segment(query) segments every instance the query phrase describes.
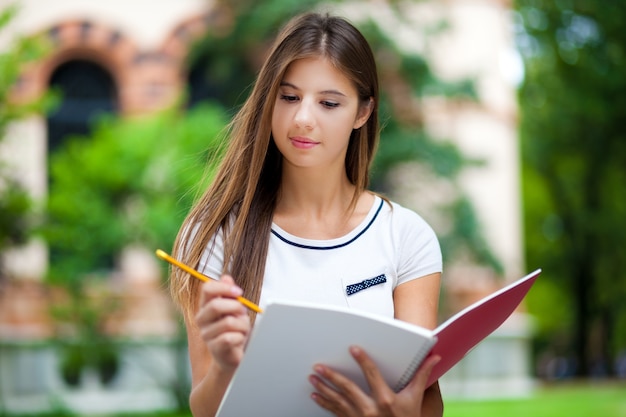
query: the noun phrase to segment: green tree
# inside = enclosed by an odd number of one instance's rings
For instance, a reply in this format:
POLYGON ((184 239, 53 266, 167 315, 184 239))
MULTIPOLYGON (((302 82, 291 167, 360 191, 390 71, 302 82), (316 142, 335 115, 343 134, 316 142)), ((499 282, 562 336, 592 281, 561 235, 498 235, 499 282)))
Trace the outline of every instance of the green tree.
POLYGON ((47 217, 43 232, 49 243, 51 258, 49 275, 51 282, 62 283, 72 289, 80 289, 86 274, 101 271, 109 272, 115 265, 115 258, 125 246, 136 244, 151 248, 162 247, 171 244, 194 196, 193 190, 202 184, 202 176, 210 157, 214 157, 221 147, 220 134, 226 124, 222 109, 216 106, 203 105, 185 114, 172 110, 136 119, 111 118, 102 120, 96 127, 90 138, 73 138, 50 158, 51 183, 47 209, 47 217))
POLYGON ((626 348, 626 280, 624 274, 626 262, 622 249, 626 243, 626 205, 623 194, 626 177, 626 138, 623 126, 626 119, 626 35, 621 25, 626 13, 626 2, 598 2, 590 0, 516 0, 519 43, 525 62, 525 79, 519 91, 524 178, 525 216, 528 261, 546 268, 538 296, 545 304, 531 300, 531 306, 541 311, 545 344, 553 346, 563 345, 559 354, 575 354, 579 375, 609 372, 618 350, 626 348), (557 314, 560 320, 549 320, 557 314))
MULTIPOLYGON (((418 162, 436 177, 445 179, 457 195, 450 204, 440 208, 450 223, 449 231, 439 235, 445 258, 453 259, 461 255, 477 263, 490 266, 497 272, 502 272, 502 266, 492 253, 481 232, 479 222, 471 204, 460 188, 456 177, 469 165, 481 162, 466 159, 452 142, 432 138, 426 131, 421 106, 416 106, 423 98, 434 95, 457 100, 475 100, 476 96, 471 79, 454 83, 442 81, 433 73, 426 58, 418 54, 404 51, 393 37, 387 34, 374 19, 354 22, 368 39, 376 56, 382 85, 381 118, 384 125, 380 147, 372 171, 372 186, 377 191, 388 192, 393 190, 386 177, 393 168, 404 162, 418 162), (391 97, 386 91, 393 91, 395 97, 391 97)), ((318 0, 266 0, 260 8, 252 0, 243 0, 236 2, 220 2, 219 7, 225 8, 234 17, 231 28, 209 33, 198 42, 189 57, 189 67, 201 73, 212 97, 228 108, 237 108, 248 95, 241 91, 252 85, 263 56, 281 25, 294 15, 321 7, 326 8, 342 1, 322 2, 318 0)), ((412 25, 404 16, 403 2, 391 2, 394 17, 400 25, 412 25)), ((445 29, 445 24, 439 24, 440 28, 424 28, 424 37, 430 36, 427 32, 445 29)))
MULTIPOLYGON (((8 49, 0 52, 0 146, 6 138, 7 127, 12 123, 30 114, 43 111, 51 106, 50 96, 28 103, 18 103, 11 97, 12 89, 18 80, 24 65, 43 57, 47 50, 46 45, 42 39, 30 38, 21 38, 15 40, 8 49)), ((33 213, 34 204, 28 192, 12 172, 14 168, 8 160, 7 155, 0 155, 0 278, 4 276, 1 260, 2 253, 8 248, 25 243, 29 236, 34 222, 33 213)), ((0 8, 0 33, 6 30, 7 26, 17 13, 17 7, 0 8)))
MULTIPOLYGON (((69 302, 56 306, 52 312, 57 322, 64 323, 73 329, 72 338, 63 337, 61 370, 68 383, 78 384, 83 368, 88 367, 99 371, 104 383, 113 376, 118 365, 116 342, 106 333, 103 324, 119 304, 118 298, 104 285, 116 266, 116 258, 127 245, 137 245, 152 249, 170 247, 195 195, 194 190, 203 184, 203 173, 210 175, 221 150, 221 133, 225 126, 224 112, 219 106, 204 104, 184 114, 174 109, 139 118, 107 118, 100 121, 89 138, 76 137, 68 139, 50 158, 51 181, 45 221, 40 230, 48 243, 50 251, 48 282, 65 290, 69 297, 69 302)), ((157 381, 171 389, 182 411, 188 408, 188 389, 184 351, 183 330, 174 342, 177 353, 176 366, 177 374, 172 381, 157 381), (181 366, 179 355, 185 363, 181 366)))

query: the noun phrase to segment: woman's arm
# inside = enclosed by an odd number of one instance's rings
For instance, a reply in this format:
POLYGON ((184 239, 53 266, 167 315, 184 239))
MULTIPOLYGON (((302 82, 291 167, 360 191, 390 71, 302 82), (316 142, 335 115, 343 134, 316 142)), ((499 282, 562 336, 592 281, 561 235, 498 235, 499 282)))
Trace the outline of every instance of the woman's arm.
MULTIPOLYGON (((394 298, 395 318, 421 326, 430 329, 434 329, 437 324, 438 301, 439 301, 441 274, 437 273, 407 282, 398 286, 394 292, 394 298)), ((425 390, 422 406, 422 416, 426 417, 443 416, 443 403, 438 382, 436 382, 425 390)))
POLYGON ((246 308, 233 298, 241 294, 241 290, 235 286, 233 280, 228 276, 224 276, 219 282, 215 281, 207 283, 202 286, 198 310, 194 321, 186 324, 187 328, 189 351, 192 375, 192 390, 190 396, 190 408, 194 416, 210 417, 215 415, 223 396, 242 357, 244 349, 250 330, 250 321, 246 308))
POLYGON ((189 400, 190 408, 194 416, 211 416, 216 414, 219 404, 229 382, 232 377, 232 373, 226 372, 220 372, 220 369, 214 365, 209 352, 200 336, 198 330, 193 323, 187 326, 188 332, 188 341, 192 375, 192 388, 189 400))

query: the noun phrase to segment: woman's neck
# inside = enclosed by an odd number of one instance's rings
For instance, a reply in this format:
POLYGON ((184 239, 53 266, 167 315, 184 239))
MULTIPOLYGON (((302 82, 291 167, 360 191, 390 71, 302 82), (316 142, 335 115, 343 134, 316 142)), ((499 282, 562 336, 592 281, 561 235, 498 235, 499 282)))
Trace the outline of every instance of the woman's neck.
POLYGON ((373 196, 369 193, 362 193, 357 199, 356 206, 352 208, 355 186, 349 182, 347 176, 331 178, 323 173, 316 174, 302 173, 302 175, 287 175, 282 179, 280 192, 273 220, 282 229, 294 235, 305 238, 318 239, 331 239, 343 236, 357 226, 367 214, 373 203, 373 196))

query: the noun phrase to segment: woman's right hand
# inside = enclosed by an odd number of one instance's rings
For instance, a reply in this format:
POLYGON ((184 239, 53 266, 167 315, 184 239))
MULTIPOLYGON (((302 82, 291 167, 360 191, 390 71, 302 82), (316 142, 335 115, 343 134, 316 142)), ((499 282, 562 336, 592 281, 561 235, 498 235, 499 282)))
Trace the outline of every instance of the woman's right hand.
POLYGON ((233 278, 225 274, 219 281, 211 281, 202 285, 199 307, 195 319, 201 337, 210 352, 215 365, 219 366, 224 371, 233 371, 239 364, 243 356, 244 350, 251 328, 249 316, 246 308, 235 298, 243 294, 241 288, 235 285, 233 278))

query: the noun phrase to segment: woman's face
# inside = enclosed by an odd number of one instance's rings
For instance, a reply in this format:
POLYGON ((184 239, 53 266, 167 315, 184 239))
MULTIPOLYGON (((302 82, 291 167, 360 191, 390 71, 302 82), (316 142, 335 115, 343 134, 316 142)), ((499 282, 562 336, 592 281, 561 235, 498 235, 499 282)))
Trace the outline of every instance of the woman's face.
POLYGON ((275 104, 272 119, 272 133, 275 142, 284 159, 283 163, 294 167, 307 168, 321 168, 327 170, 334 168, 344 169, 346 152, 352 130, 361 127, 369 118, 371 106, 360 105, 356 89, 351 81, 324 58, 308 58, 295 61, 289 66, 281 82, 275 104))

